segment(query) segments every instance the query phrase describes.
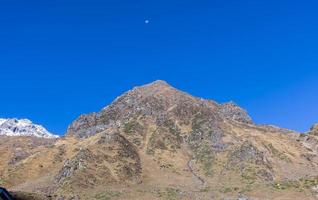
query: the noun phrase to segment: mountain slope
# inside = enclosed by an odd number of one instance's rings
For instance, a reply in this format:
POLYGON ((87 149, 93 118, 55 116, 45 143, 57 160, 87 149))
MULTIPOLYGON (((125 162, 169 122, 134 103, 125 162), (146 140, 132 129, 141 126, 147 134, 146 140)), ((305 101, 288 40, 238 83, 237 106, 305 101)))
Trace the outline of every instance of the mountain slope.
MULTIPOLYGON (((41 145, 33 149, 28 156, 10 165, 0 166, 3 182, 13 190, 49 194, 56 199, 236 199, 240 198, 259 199, 294 199, 295 195, 301 199, 316 199, 318 183, 318 162, 315 143, 315 137, 310 134, 302 135, 298 133, 277 127, 255 125, 245 110, 232 103, 219 104, 213 101, 194 97, 178 90, 163 81, 156 81, 150 84, 132 89, 116 99, 108 106, 96 113, 82 115, 69 126, 66 136, 57 140, 49 145, 41 145), (32 171, 32 176, 22 175, 22 171, 32 171), (21 177, 12 181, 10 177, 21 177)), ((2 163, 10 159, 10 154, 6 154, 2 163)))
POLYGON ((6 119, 0 118, 0 135, 9 136, 29 136, 47 138, 57 138, 58 136, 48 132, 43 126, 35 124, 33 124, 30 120, 26 119, 20 119, 22 120, 14 119, 6 119))

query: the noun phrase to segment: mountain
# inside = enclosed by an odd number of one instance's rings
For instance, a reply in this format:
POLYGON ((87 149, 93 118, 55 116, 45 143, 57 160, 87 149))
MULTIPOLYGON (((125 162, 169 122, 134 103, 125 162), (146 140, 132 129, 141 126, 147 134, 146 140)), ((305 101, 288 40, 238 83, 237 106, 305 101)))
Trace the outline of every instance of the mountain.
POLYGON ((156 81, 130 90, 117 98, 109 105, 98 112, 82 115, 69 125, 65 137, 52 140, 40 138, 36 141, 23 137, 6 137, 0 141, 0 175, 2 184, 18 195, 42 195, 42 199, 57 199, 62 200, 77 199, 241 199, 310 199, 318 199, 318 167, 316 125, 309 133, 303 134, 273 126, 255 124, 246 111, 232 102, 221 104, 214 101, 198 98, 176 89, 164 81, 156 81))
POLYGON ((6 119, 0 118, 0 135, 7 136, 29 136, 47 138, 57 138, 58 136, 48 132, 43 126, 35 124, 33 124, 30 120, 26 119, 20 119, 22 120, 14 119, 6 119))
POLYGON ((177 90, 166 83, 166 82, 160 80, 141 87, 137 87, 119 97, 111 104, 98 113, 94 113, 80 116, 80 118, 71 124, 67 131, 67 135, 73 135, 78 138, 87 138, 103 130, 111 128, 117 128, 131 120, 139 116, 144 116, 154 118, 157 120, 168 120, 168 118, 174 118, 174 120, 183 121, 187 120, 189 124, 194 114, 206 113, 212 122, 217 122, 223 119, 232 120, 249 124, 253 122, 245 111, 232 102, 219 105, 214 101, 197 98, 183 92, 177 90))
POLYGON ((315 124, 315 126, 314 124, 310 130, 310 134, 317 135, 318 137, 318 124, 315 124))

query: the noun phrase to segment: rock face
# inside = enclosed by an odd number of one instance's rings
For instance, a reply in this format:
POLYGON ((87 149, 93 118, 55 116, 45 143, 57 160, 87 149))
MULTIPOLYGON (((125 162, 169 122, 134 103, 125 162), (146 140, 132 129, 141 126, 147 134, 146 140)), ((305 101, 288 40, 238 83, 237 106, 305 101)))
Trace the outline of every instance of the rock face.
POLYGON ((29 120, 25 119, 17 120, 19 119, 0 119, 0 135, 9 136, 31 136, 45 138, 57 138, 58 136, 48 132, 44 127, 40 125, 34 124, 29 120))
POLYGON ((314 189, 318 187, 318 179, 317 136, 313 135, 317 127, 313 127, 311 133, 304 136, 289 130, 271 126, 261 126, 254 124, 247 112, 232 102, 222 104, 192 96, 176 89, 163 81, 156 81, 140 87, 136 87, 120 96, 99 112, 82 115, 69 126, 66 136, 48 144, 42 143, 35 146, 24 138, 18 138, 23 142, 18 144, 9 137, 5 137, 6 141, 0 144, 0 151, 4 152, 0 159, 0 181, 16 189, 28 192, 41 192, 56 199, 219 199, 292 199, 296 196, 300 199, 313 199, 314 189))
POLYGON ((237 121, 245 123, 253 123, 251 118, 244 109, 241 108, 233 102, 228 102, 230 103, 225 103, 220 106, 220 112, 219 112, 222 117, 227 119, 231 119, 237 121))

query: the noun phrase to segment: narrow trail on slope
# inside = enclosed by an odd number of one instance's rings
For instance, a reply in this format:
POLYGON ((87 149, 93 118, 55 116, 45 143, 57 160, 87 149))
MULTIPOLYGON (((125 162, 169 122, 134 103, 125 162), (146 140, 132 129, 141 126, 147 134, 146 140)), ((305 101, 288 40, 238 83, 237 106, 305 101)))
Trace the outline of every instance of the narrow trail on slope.
POLYGON ((203 188, 205 187, 206 183, 204 179, 197 174, 196 174, 195 170, 193 166, 193 162, 195 161, 193 157, 189 152, 189 148, 187 146, 183 145, 182 144, 182 149, 185 154, 190 158, 188 162, 187 163, 187 167, 189 171, 193 176, 200 184, 200 187, 203 188))
POLYGON ((192 175, 200 182, 201 186, 201 187, 205 187, 206 182, 205 182, 203 178, 202 178, 194 172, 193 165, 193 163, 194 159, 190 159, 187 164, 187 166, 192 175))

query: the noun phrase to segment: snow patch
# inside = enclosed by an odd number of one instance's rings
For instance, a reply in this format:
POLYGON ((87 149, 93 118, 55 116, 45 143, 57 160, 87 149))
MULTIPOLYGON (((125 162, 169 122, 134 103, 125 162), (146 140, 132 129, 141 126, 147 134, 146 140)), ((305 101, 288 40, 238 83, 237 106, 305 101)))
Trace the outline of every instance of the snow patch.
POLYGON ((53 134, 47 131, 43 126, 37 124, 31 123, 33 122, 27 119, 14 119, 16 118, 10 119, 6 119, 0 118, 0 135, 11 136, 31 136, 45 138, 58 138, 59 136, 53 134))

